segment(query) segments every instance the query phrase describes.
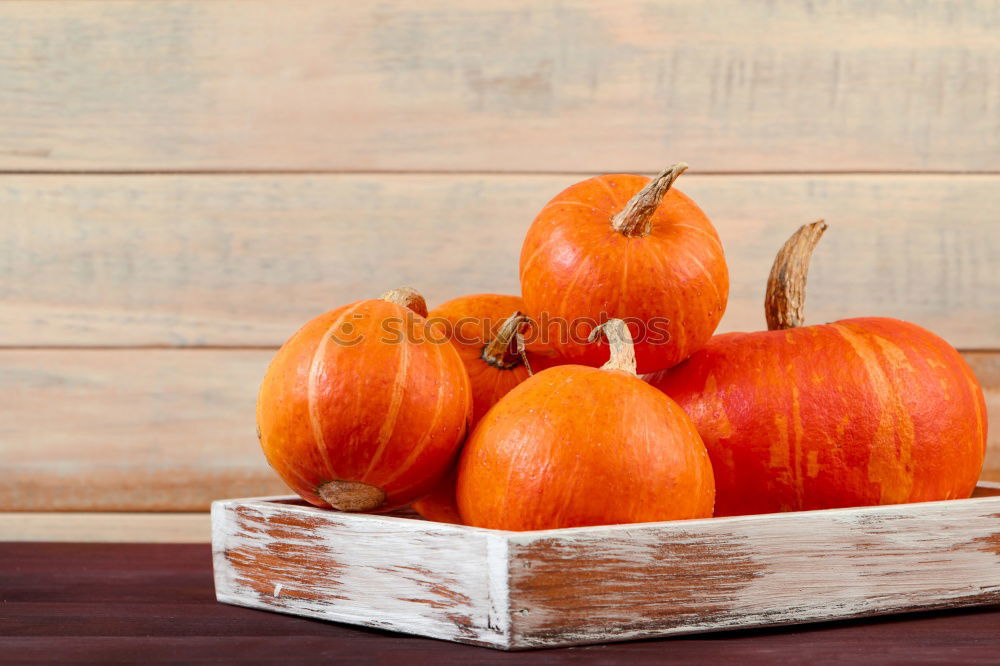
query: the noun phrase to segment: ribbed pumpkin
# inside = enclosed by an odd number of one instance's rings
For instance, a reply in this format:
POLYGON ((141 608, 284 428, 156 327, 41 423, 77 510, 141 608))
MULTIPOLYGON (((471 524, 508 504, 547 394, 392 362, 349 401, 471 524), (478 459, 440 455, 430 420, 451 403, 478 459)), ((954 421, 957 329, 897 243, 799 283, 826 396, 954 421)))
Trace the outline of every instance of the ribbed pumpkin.
MULTIPOLYGON (((528 377, 532 371, 539 371, 555 363, 551 353, 538 346, 526 348, 519 344, 519 334, 531 339, 530 324, 522 313, 523 303, 519 297, 499 294, 476 294, 453 299, 437 307, 428 314, 428 321, 442 323, 459 353, 470 377, 473 407, 472 428, 496 402, 528 377)), ((455 474, 451 473, 427 496, 414 504, 413 508, 426 518, 440 522, 460 522, 455 499, 455 474)))
POLYGON ((826 225, 820 222, 802 227, 782 248, 771 271, 766 302, 768 331, 719 335, 681 365, 646 379, 679 402, 696 423, 712 458, 717 486, 716 516, 939 500, 970 496, 984 461, 987 427, 983 393, 970 368, 948 343, 925 329, 899 320, 876 317, 848 319, 824 325, 801 326, 808 260, 826 225))
POLYGON ((289 487, 310 503, 348 511, 385 510, 404 505, 428 493, 449 470, 465 436, 471 416, 471 393, 468 377, 458 353, 439 330, 427 326, 424 300, 410 288, 388 291, 382 298, 356 302, 318 316, 293 335, 275 355, 260 389, 257 411, 259 437, 267 460, 289 487))
POLYGON ((652 180, 643 176, 620 174, 598 176, 573 185, 554 197, 536 217, 523 243, 520 262, 520 279, 527 313, 546 330, 546 343, 570 362, 597 366, 609 358, 606 346, 586 342, 593 326, 614 317, 626 320, 633 332, 639 373, 648 373, 675 365, 708 341, 722 317, 728 299, 728 272, 721 243, 710 220, 692 200, 671 186, 687 166, 679 163, 652 180))
POLYGON ((612 357, 601 369, 569 364, 544 370, 517 386, 499 401, 478 424, 460 456, 456 496, 463 521, 474 526, 510 530, 527 530, 707 517, 713 513, 714 483, 708 455, 695 427, 677 404, 639 379, 635 373, 635 359, 627 326, 619 320, 611 320, 594 332, 607 332, 612 357))

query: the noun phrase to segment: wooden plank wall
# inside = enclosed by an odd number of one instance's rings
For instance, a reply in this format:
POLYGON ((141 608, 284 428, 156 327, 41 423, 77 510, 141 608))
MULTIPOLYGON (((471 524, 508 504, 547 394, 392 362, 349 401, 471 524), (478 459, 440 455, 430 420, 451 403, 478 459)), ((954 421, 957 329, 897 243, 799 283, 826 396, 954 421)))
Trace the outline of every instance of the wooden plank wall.
MULTIPOLYGON (((651 172, 680 159, 693 165, 680 186, 718 223, 735 283, 722 330, 759 328, 763 285, 772 254, 795 226, 822 216, 832 225, 814 259, 807 315, 812 322, 876 313, 909 319, 934 330, 961 349, 985 386, 994 424, 1000 421, 1000 4, 987 0, 948 3, 783 0, 771 3, 653 1, 532 3, 393 0, 379 3, 161 0, 38 0, 0 4, 0 534, 0 538, 207 538, 204 517, 201 512, 211 499, 282 492, 262 461, 253 433, 253 399, 272 351, 304 320, 330 307, 409 282, 422 289, 432 303, 474 291, 515 292, 519 240, 536 211, 559 190, 586 175, 608 171, 651 172)), ((993 427, 985 477, 1000 479, 1000 427, 993 427)))

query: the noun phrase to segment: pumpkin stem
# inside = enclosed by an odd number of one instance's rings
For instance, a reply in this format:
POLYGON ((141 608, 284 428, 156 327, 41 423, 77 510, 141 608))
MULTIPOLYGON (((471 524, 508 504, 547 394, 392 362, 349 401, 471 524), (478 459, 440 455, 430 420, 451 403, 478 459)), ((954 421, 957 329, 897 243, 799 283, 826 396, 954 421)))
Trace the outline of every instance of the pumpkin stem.
POLYGON ((534 374, 529 361, 526 351, 526 346, 523 334, 519 332, 516 335, 516 341, 517 351, 523 364, 527 371, 529 376, 533 376, 534 374))
POLYGON ((589 342, 594 342, 602 334, 607 338, 610 348, 610 359, 600 368, 604 370, 621 370, 636 375, 637 366, 634 350, 633 339, 626 323, 619 319, 612 319, 594 328, 589 337, 589 342))
POLYGON ((517 310, 502 323, 495 337, 484 346, 481 356, 482 360, 495 367, 502 368, 511 368, 522 362, 523 356, 523 339, 520 335, 520 330, 527 321, 527 317, 517 310))
POLYGON ((386 291, 380 297, 381 299, 407 308, 411 310, 422 317, 427 317, 428 311, 425 300, 421 294, 413 288, 404 286, 386 291))
POLYGON ((776 256, 768 279, 765 298, 765 314, 768 330, 780 330, 802 326, 804 319, 805 292, 811 255, 827 227, 823 219, 802 226, 787 240, 776 256))
POLYGON ((334 509, 346 512, 358 512, 369 511, 383 505, 386 500, 386 493, 378 487, 360 482, 338 480, 334 480, 323 484, 317 488, 317 494, 334 509))
POLYGON ((673 165, 654 178, 638 193, 628 202, 624 208, 612 218, 612 227, 617 231, 628 237, 641 237, 649 234, 651 230, 651 217, 676 179, 687 170, 688 165, 682 162, 673 165))

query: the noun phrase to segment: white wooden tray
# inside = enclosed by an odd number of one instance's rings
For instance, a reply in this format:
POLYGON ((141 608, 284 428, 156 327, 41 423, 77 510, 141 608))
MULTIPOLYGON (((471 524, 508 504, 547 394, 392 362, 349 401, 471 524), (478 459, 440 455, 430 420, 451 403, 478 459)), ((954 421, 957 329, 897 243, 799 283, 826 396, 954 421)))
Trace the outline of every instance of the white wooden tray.
POLYGON ((221 602, 504 649, 518 649, 594 643, 715 630, 798 623, 928 609, 1000 603, 1000 484, 982 484, 971 499, 914 504, 528 532, 504 532, 429 522, 413 516, 348 514, 308 507, 295 498, 265 498, 217 501, 212 506, 214 568, 217 597, 221 602))

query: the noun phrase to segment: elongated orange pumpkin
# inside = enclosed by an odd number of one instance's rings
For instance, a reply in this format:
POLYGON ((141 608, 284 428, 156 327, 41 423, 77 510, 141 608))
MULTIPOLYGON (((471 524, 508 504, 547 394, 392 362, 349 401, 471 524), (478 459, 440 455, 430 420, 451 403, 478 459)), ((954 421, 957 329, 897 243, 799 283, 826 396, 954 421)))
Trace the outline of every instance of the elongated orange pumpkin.
POLYGON ((456 494, 462 521, 474 526, 511 530, 526 530, 707 517, 713 514, 714 482, 708 454, 693 424, 676 403, 640 380, 635 373, 635 358, 627 326, 621 320, 611 320, 594 332, 606 332, 611 346, 611 359, 601 368, 573 365, 556 366, 538 373, 509 392, 482 419, 467 442, 460 459, 456 494))
POLYGON ((652 180, 642 176, 619 174, 598 176, 571 186, 552 199, 536 217, 523 243, 520 262, 520 280, 527 313, 542 326, 547 344, 570 362, 596 366, 609 358, 606 346, 587 343, 592 326, 615 317, 628 322, 634 338, 639 373, 648 373, 675 365, 708 341, 722 317, 728 298, 728 272, 721 243, 712 223, 692 200, 671 186, 687 166, 679 163, 652 180))
MULTIPOLYGON (((528 378, 532 371, 539 371, 554 364, 551 353, 546 353, 543 347, 524 348, 519 342, 529 323, 522 313, 523 303, 519 297, 499 294, 476 294, 453 299, 437 307, 428 314, 428 321, 442 324, 459 353, 470 377, 473 407, 472 428, 494 404, 516 386, 528 378)), ((455 475, 453 471, 428 496, 413 504, 413 508, 424 517, 434 521, 457 523, 460 519, 455 501, 455 475)))
POLYGON ((404 505, 428 493, 449 470, 465 436, 471 416, 471 393, 468 377, 458 353, 441 332, 427 326, 424 300, 410 288, 388 291, 382 298, 361 301, 332 310, 310 321, 284 344, 270 365, 260 389, 257 412, 259 435, 266 459, 288 485, 309 503, 349 511, 385 510, 404 505))
POLYGON ((889 318, 869 317, 843 320, 823 325, 801 326, 808 260, 826 225, 820 222, 802 227, 782 248, 771 271, 766 302, 768 332, 721 334, 679 366, 646 378, 678 402, 695 421, 712 457, 717 486, 716 516, 967 498, 976 484, 984 459, 987 429, 984 395, 971 370, 954 348, 936 335, 913 324, 889 318))

